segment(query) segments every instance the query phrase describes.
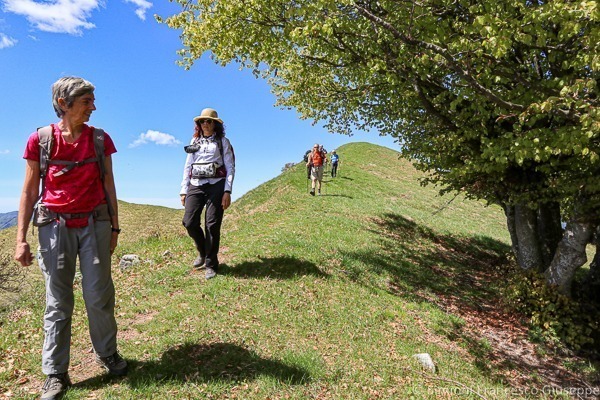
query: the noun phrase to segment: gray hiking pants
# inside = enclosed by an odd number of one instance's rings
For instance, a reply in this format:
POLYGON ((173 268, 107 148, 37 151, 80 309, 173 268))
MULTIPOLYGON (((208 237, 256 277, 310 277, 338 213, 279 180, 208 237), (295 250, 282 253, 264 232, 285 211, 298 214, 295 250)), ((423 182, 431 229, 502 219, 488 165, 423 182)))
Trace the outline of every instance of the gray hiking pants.
POLYGON ((115 294, 111 273, 110 247, 111 233, 111 223, 107 221, 94 221, 90 217, 90 224, 84 228, 67 228, 57 220, 39 228, 39 246, 38 262, 45 279, 46 295, 46 308, 44 318, 45 339, 42 354, 42 370, 45 375, 67 372, 70 360, 71 322, 74 305, 73 285, 76 269, 76 258, 79 257, 80 270, 82 276, 81 285, 89 322, 89 328, 92 344, 97 354, 104 357, 114 354, 117 350, 116 338, 117 328, 114 316, 115 294))

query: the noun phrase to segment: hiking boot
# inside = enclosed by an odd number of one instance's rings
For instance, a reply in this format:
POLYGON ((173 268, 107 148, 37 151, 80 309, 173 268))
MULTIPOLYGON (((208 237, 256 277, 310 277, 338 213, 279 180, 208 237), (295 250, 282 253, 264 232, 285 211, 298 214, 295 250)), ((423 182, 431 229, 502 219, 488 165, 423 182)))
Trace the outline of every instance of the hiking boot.
POLYGON ((313 196, 315 195, 315 191, 313 188, 310 192, 310 195, 313 196))
POLYGON ((73 385, 72 384, 69 378, 68 373, 63 373, 59 374, 52 374, 48 375, 46 380, 42 388, 41 400, 51 400, 60 399, 65 393, 69 386, 73 385))
POLYGON ((122 358, 118 352, 115 352, 113 355, 105 357, 101 357, 96 354, 96 359, 97 363, 106 369, 110 374, 118 376, 123 376, 127 374, 128 369, 128 365, 126 361, 122 358))
POLYGON ((193 263, 193 267, 196 269, 200 269, 204 266, 205 262, 205 257, 199 254, 193 263))
POLYGON ((217 270, 210 267, 206 267, 205 278, 208 280, 214 278, 217 274, 217 270))

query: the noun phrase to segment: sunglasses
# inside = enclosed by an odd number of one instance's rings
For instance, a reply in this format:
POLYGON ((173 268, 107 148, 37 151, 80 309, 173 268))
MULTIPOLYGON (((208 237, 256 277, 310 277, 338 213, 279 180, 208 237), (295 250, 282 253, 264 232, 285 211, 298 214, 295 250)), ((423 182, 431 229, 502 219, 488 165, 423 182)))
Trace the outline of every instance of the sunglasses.
POLYGON ((207 123, 212 124, 213 122, 214 121, 209 119, 205 119, 203 120, 199 120, 198 123, 200 125, 204 123, 207 123))

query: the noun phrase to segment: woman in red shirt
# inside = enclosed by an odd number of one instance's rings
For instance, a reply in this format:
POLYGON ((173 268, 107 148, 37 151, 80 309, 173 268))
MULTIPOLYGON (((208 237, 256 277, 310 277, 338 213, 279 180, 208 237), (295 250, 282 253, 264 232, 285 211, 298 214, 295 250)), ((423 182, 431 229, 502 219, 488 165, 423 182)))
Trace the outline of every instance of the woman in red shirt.
POLYGON ((32 265, 33 256, 26 238, 28 228, 38 196, 42 172, 40 166, 40 136, 43 129, 52 140, 50 158, 38 208, 41 217, 37 218, 39 245, 38 263, 46 281, 46 309, 44 317, 45 339, 42 354, 42 371, 48 376, 42 388, 42 399, 53 399, 62 395, 71 384, 68 374, 70 358, 71 322, 74 305, 73 285, 78 257, 82 279, 82 290, 88 317, 90 335, 98 363, 114 375, 126 375, 127 363, 117 352, 117 327, 114 315, 115 293, 111 273, 111 255, 116 247, 120 230, 111 155, 117 151, 109 135, 86 124, 95 110, 94 86, 83 78, 63 77, 52 85, 53 106, 60 121, 31 134, 25 151, 26 167, 25 180, 19 208, 15 259, 25 266, 32 265), (94 144, 94 135, 103 135, 104 156, 97 156, 94 144), (99 164, 104 164, 102 180, 99 164))

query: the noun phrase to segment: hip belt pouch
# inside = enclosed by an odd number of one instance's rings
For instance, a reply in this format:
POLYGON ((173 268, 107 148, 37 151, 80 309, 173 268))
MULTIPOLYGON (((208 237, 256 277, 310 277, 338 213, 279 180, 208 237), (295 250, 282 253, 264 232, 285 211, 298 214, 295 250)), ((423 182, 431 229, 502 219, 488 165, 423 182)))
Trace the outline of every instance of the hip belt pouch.
POLYGON ((111 217, 109 212, 109 208, 107 203, 103 203, 95 207, 93 211, 94 219, 96 221, 111 221, 111 217))
POLYGON ((216 163, 192 163, 191 178, 203 178, 226 177, 226 169, 224 166, 220 166, 216 163))
POLYGON ((42 227, 56 220, 60 217, 67 219, 82 218, 86 218, 93 215, 95 221, 110 221, 111 219, 107 203, 96 206, 92 212, 79 213, 75 214, 65 213, 57 213, 48 209, 44 204, 38 203, 34 209, 33 221, 32 222, 35 227, 42 227))
POLYGON ((33 219, 32 224, 37 227, 41 227, 46 225, 57 219, 57 214, 47 208, 44 204, 38 203, 34 208, 33 219))

